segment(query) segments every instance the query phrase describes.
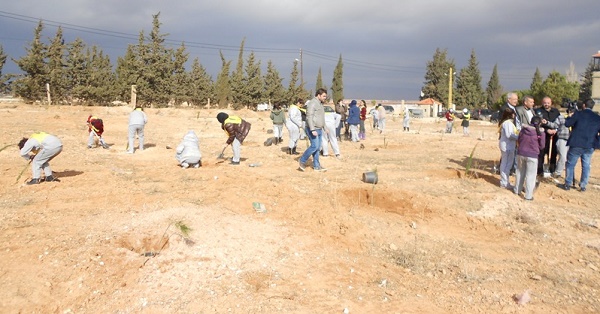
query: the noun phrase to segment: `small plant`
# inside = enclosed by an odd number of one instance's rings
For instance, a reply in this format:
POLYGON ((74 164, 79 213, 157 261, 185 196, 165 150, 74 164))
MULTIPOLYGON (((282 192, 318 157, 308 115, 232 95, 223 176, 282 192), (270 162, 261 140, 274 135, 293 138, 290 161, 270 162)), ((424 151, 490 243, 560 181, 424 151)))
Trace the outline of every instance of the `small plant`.
POLYGON ((156 252, 145 252, 142 256, 148 257, 142 266, 144 266, 149 259, 156 256, 160 254, 164 248, 169 242, 169 238, 174 235, 178 235, 182 237, 187 245, 193 245, 194 241, 189 238, 189 235, 192 230, 190 227, 185 224, 182 220, 178 220, 170 223, 167 227, 163 233, 156 246, 160 245, 160 249, 156 252), (173 233, 169 235, 167 233, 171 226, 173 226, 178 229, 179 233, 173 233))
POLYGON ((9 144, 5 146, 0 149, 0 152, 8 148, 8 147, 15 146, 17 145, 15 144, 9 144))
POLYGON ((386 138, 386 136, 384 136, 383 140, 384 144, 384 148, 387 148, 388 142, 386 138))
POLYGON ((465 175, 468 176, 472 176, 471 169, 472 168, 473 156, 475 152, 476 148, 479 143, 476 143, 471 152, 467 160, 467 163, 465 169, 465 175))

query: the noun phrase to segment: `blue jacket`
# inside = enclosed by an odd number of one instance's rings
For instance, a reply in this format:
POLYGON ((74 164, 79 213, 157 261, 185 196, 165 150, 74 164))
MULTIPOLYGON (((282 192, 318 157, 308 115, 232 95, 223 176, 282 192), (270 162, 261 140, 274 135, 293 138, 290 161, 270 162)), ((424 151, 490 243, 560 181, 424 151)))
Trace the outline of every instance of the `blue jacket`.
POLYGON ((347 122, 350 125, 356 125, 360 124, 360 110, 356 104, 352 104, 352 102, 349 107, 349 112, 347 122))
POLYGON ((581 111, 577 111, 570 117, 566 118, 565 123, 565 127, 573 127, 569 138, 567 141, 567 146, 571 147, 586 148, 593 148, 595 139, 600 130, 600 116, 596 113, 589 109, 586 109, 581 111))

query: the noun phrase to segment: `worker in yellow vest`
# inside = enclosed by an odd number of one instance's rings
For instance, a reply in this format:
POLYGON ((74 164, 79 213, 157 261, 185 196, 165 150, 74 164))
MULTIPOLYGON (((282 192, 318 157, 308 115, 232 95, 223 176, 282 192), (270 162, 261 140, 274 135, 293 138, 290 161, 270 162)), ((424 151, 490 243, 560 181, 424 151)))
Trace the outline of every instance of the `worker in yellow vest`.
POLYGON ((217 120, 221 123, 221 127, 226 133, 228 137, 226 144, 223 150, 231 143, 233 152, 233 157, 231 160, 232 165, 240 165, 241 146, 244 140, 248 134, 251 128, 251 124, 237 116, 231 116, 224 112, 220 112, 217 116, 217 120))
POLYGON ((29 160, 32 166, 32 179, 26 185, 40 184, 41 180, 41 172, 44 171, 45 177, 45 182, 60 181, 54 177, 49 162, 62 151, 62 143, 58 137, 44 132, 38 132, 31 135, 30 138, 23 138, 18 144, 20 151, 20 155, 27 160, 29 160))

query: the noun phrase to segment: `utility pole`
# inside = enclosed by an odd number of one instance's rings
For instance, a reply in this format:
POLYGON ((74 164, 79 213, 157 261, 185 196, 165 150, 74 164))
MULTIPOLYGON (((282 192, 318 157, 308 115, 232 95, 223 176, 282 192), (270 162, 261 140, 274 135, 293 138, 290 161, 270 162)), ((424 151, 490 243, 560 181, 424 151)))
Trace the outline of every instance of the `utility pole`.
POLYGON ((452 67, 450 67, 449 72, 449 83, 448 102, 448 109, 453 109, 452 106, 452 96, 453 78, 453 71, 452 67))
POLYGON ((305 86, 304 88, 303 70, 303 57, 302 48, 300 48, 300 69, 301 83, 301 87, 304 91, 305 86))

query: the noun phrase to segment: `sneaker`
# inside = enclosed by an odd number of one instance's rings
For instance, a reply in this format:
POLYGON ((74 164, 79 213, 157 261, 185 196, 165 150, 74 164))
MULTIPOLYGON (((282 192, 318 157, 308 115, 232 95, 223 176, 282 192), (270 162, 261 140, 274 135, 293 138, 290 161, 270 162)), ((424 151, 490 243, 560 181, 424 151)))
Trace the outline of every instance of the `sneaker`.
POLYGON ((38 184, 40 183, 40 179, 38 178, 34 178, 32 179, 28 182, 25 184, 30 185, 38 184))
POLYGON ((107 144, 103 143, 105 144, 102 144, 103 149, 109 149, 110 148, 107 144))
POLYGON ((559 184, 558 187, 566 191, 569 191, 571 188, 571 186, 567 184, 559 184))
POLYGON ((526 198, 525 197, 525 201, 533 201, 533 198, 528 198, 530 199, 526 198))
POLYGON ((336 154, 335 156, 337 159, 341 159, 341 155, 340 154, 336 154))
POLYGON ((93 147, 90 145, 88 145, 87 148, 90 149, 93 147))
POLYGON ((298 170, 303 172, 305 171, 305 167, 304 162, 303 164, 300 160, 299 162, 299 166, 298 170))
POLYGON ((585 192, 586 191, 586 187, 581 187, 580 190, 580 192, 585 192))
POLYGON ((241 163, 238 161, 231 161, 230 164, 233 165, 238 165, 241 163))
POLYGON ((194 164, 194 168, 199 168, 201 165, 201 161, 197 162, 199 163, 194 164))
POLYGON ((188 168, 189 166, 189 164, 184 162, 185 163, 181 163, 181 167, 184 169, 188 168))
POLYGON ((315 171, 320 172, 326 172, 327 170, 326 168, 322 167, 317 167, 319 168, 314 168, 315 171))
POLYGON ((52 175, 48 176, 46 176, 45 181, 46 182, 59 182, 61 181, 57 179, 59 178, 56 178, 52 175))

